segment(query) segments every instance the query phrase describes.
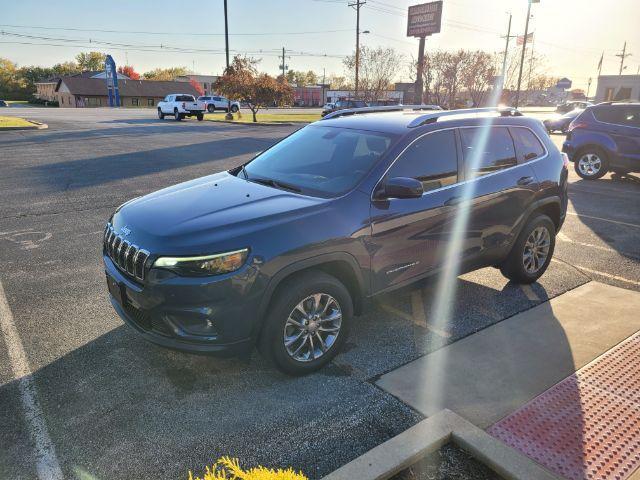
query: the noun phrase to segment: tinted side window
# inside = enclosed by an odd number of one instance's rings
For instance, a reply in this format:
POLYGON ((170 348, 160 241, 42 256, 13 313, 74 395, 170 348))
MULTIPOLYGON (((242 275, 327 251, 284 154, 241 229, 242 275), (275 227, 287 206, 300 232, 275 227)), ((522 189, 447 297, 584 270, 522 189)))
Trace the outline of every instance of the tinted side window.
POLYGON ((455 134, 453 130, 447 130, 426 135, 419 139, 409 146, 388 172, 387 177, 407 177, 414 178, 422 182, 424 191, 437 189, 457 182, 458 178, 457 155, 455 134))
POLYGON ((514 128, 510 129, 517 151, 518 162, 522 163, 530 161, 541 157, 545 154, 545 150, 539 140, 533 132, 526 128, 514 128))
POLYGON ((491 173, 502 169, 511 167, 517 164, 513 141, 506 127, 489 127, 485 128, 462 128, 460 131, 465 163, 466 178, 469 179, 491 173))
POLYGON ((195 100, 193 96, 189 95, 181 95, 176 97, 176 101, 181 102, 192 102, 195 100))
POLYGON ((593 113, 597 120, 603 122, 621 125, 638 127, 640 124, 640 107, 631 105, 627 106, 623 105, 617 105, 615 106, 611 105, 609 106, 602 106, 593 109, 593 113))

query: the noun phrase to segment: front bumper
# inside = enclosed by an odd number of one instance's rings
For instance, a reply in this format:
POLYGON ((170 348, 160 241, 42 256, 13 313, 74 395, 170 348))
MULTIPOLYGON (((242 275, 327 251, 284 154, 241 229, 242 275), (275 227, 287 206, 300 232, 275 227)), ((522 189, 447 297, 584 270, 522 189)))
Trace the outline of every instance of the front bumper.
POLYGON ((150 275, 144 286, 134 282, 122 273, 107 256, 103 256, 110 300, 118 315, 146 340, 162 346, 188 352, 227 355, 243 355, 251 350, 253 343, 252 339, 257 320, 258 295, 251 293, 255 272, 252 266, 245 266, 234 275, 213 277, 185 278, 176 276, 168 272, 162 272, 158 275, 150 275))

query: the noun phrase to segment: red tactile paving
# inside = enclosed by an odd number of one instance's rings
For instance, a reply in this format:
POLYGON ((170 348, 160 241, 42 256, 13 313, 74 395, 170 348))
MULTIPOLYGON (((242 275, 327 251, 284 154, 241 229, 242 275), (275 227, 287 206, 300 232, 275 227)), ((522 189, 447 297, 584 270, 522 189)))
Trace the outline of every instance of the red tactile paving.
POLYGON ((629 477, 640 464, 640 334, 635 334, 574 374, 567 378, 489 428, 489 433, 562 477, 573 480, 609 479, 622 480, 629 477))

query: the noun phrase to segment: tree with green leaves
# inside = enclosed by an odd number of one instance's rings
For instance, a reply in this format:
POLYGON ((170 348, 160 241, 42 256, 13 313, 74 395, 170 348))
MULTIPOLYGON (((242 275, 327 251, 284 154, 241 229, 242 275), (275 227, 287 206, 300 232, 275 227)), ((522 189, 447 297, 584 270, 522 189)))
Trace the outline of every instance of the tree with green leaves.
POLYGON ((172 81, 177 77, 187 75, 188 71, 186 67, 174 67, 170 68, 157 68, 153 70, 143 73, 142 77, 148 80, 165 81, 172 81))
POLYGON ((82 52, 78 54, 75 58, 78 65, 81 71, 101 71, 105 68, 104 63, 105 65, 106 54, 99 52, 91 51, 93 52, 82 52))
MULTIPOLYGON (((306 72, 293 70, 288 70, 286 76, 287 82, 291 84, 295 84, 298 86, 303 86, 316 85, 318 82, 318 77, 316 73, 311 70, 306 72)), ((281 78, 281 76, 278 77, 281 78)))
POLYGON ((28 94, 24 80, 20 75, 19 70, 16 63, 4 58, 0 58, 0 98, 4 99, 19 100, 24 100, 28 98, 28 94))
POLYGON ((257 113, 261 107, 273 104, 280 105, 293 101, 293 90, 286 80, 281 78, 277 80, 266 73, 258 73, 257 67, 258 61, 249 57, 237 55, 216 83, 216 90, 231 99, 235 99, 246 103, 252 112, 253 116, 253 122, 257 122, 257 113))

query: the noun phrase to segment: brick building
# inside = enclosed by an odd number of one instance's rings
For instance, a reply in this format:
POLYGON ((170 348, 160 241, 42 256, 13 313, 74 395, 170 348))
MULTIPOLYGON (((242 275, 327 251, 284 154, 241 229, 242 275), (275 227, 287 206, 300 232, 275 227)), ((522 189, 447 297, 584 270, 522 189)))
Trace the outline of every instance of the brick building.
MULTIPOLYGON (((54 91, 54 99, 58 101, 61 108, 109 107, 107 86, 104 78, 76 76, 66 76, 58 78, 54 91)), ((183 93, 198 96, 196 89, 187 82, 172 81, 133 80, 126 78, 121 78, 118 82, 121 103, 122 107, 140 107, 153 108, 168 95, 174 93, 183 93)))

